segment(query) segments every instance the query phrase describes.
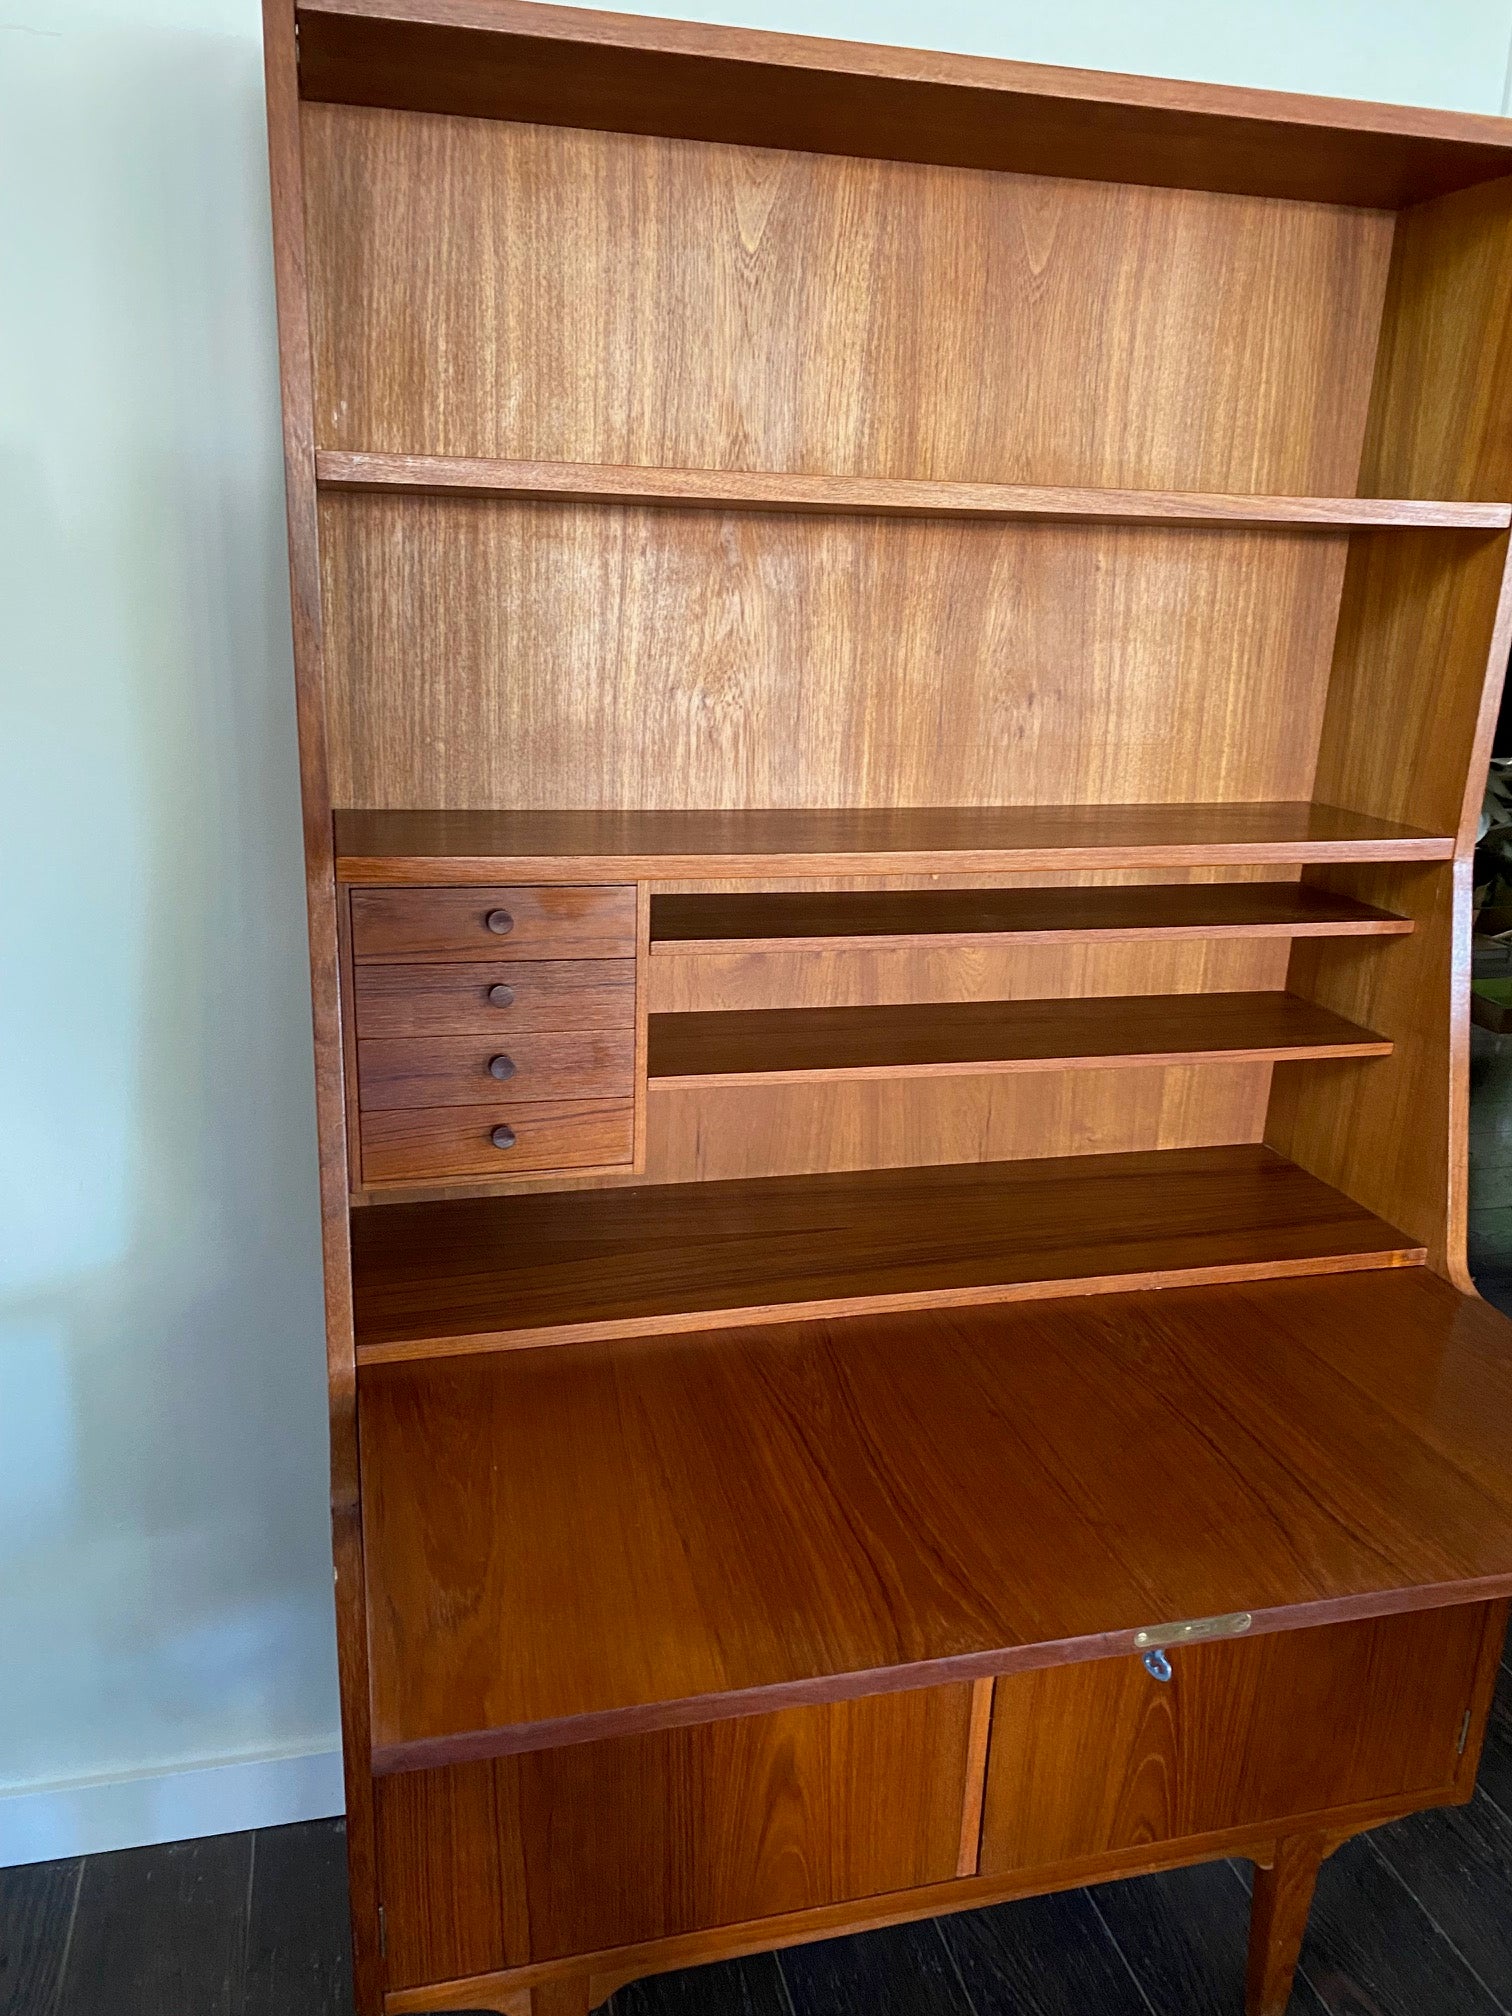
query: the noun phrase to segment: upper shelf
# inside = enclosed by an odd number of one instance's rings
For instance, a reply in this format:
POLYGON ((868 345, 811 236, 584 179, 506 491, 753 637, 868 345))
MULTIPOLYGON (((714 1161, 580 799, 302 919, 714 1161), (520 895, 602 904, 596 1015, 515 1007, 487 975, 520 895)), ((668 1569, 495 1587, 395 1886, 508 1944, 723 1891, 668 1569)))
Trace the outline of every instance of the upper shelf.
POLYGON ((387 1771, 1085 1658, 1132 1654, 1138 1628, 1245 1610, 1259 1632, 1512 1593, 1512 1367, 1501 1317, 1420 1267, 1373 1273, 819 1322, 372 1367, 363 1372, 360 1424, 375 1767, 387 1771))
POLYGON ((317 481, 327 490, 420 492, 534 501, 567 501, 712 509, 996 520, 1041 519, 1056 522, 1103 522, 1153 525, 1341 530, 1353 527, 1430 527, 1495 530, 1512 525, 1512 505, 1497 502, 1231 495, 762 472, 693 470, 572 463, 347 452, 323 449, 316 454, 317 481))
POLYGON ((306 0, 298 8, 301 95, 307 99, 1028 173, 1395 208, 1512 172, 1512 127, 1499 118, 1119 75, 532 4, 527 0, 306 0))
POLYGON ((517 878, 540 881, 1014 873, 1451 859, 1455 839, 1323 804, 1287 800, 1271 803, 722 810, 336 810, 333 821, 338 876, 347 883, 437 885, 517 878))

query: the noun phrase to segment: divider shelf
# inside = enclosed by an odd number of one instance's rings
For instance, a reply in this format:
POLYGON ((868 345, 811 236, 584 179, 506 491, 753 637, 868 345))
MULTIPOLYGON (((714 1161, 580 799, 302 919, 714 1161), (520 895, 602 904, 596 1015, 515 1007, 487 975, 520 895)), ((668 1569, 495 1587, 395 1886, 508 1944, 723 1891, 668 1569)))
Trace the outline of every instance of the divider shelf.
POLYGON ((1450 859, 1455 839, 1319 802, 1274 802, 719 810, 449 810, 337 809, 333 817, 338 876, 346 883, 441 884, 499 880, 550 882, 1053 872, 1450 859))
POLYGON ((651 901, 650 939, 653 956, 683 956, 725 952, 792 952, 983 945, 1009 938, 1022 944, 1089 938, 1103 941, 1406 934, 1414 921, 1344 896, 1295 882, 1269 882, 1006 889, 657 895, 651 901))
POLYGON ((1503 502, 1204 493, 947 481, 769 471, 706 470, 509 459, 467 458, 323 449, 316 454, 317 480, 326 491, 379 490, 526 501, 916 517, 1130 523, 1172 526, 1346 530, 1353 527, 1425 527, 1504 530, 1512 520, 1512 508, 1503 502))
POLYGON ((1325 1271, 1421 1263, 1424 1248, 1263 1145, 1234 1146, 639 1187, 369 1207, 354 1214, 352 1258, 357 1352, 361 1363, 637 1336, 803 1316, 825 1316, 1325 1271))
POLYGON ((360 1419, 374 1766, 384 1772, 1130 1651, 1138 1628, 1246 1610, 1257 1632, 1494 1597, 1512 1591, 1512 1370, 1501 1317, 1423 1268, 1120 1297, 895 1314, 646 1341, 367 1369, 362 1376, 360 1419))
POLYGON ((1133 1067, 1221 1060, 1229 1062, 1301 1061, 1390 1055, 1392 1043, 1299 996, 1277 991, 904 1004, 837 1008, 663 1013, 649 1017, 648 1074, 652 1092, 709 1084, 766 1084, 1028 1070, 1133 1067))

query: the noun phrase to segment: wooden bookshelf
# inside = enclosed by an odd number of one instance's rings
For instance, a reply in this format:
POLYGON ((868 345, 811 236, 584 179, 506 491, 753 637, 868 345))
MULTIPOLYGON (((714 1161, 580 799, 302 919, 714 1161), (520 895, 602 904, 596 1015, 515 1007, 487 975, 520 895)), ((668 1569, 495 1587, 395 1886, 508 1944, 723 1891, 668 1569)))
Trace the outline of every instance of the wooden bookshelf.
POLYGON ((1512 1585, 1512 1331, 1476 1297, 1466 1266, 1467 988, 1476 824, 1512 629, 1512 123, 488 0, 265 0, 268 108, 319 1126, 337 1604, 356 2016, 468 2006, 506 2016, 583 2016, 641 1973, 1218 1855, 1255 1862, 1247 2016, 1281 2016, 1324 1847, 1472 1788, 1512 1585))
POLYGON ((1512 508, 1504 504, 1413 499, 1247 496, 1019 485, 971 484, 757 471, 612 468, 603 465, 322 451, 316 457, 317 481, 328 490, 408 491, 526 501, 976 519, 1043 519, 1053 522, 1106 521, 1111 523, 1332 529, 1373 526, 1505 529, 1512 521, 1512 508))
POLYGON ((888 1309, 962 1307, 994 1301, 1421 1264, 1422 1248, 1262 1145, 612 1190, 364 1210, 353 1219, 356 1348, 363 1364, 491 1350, 583 1342, 888 1309))

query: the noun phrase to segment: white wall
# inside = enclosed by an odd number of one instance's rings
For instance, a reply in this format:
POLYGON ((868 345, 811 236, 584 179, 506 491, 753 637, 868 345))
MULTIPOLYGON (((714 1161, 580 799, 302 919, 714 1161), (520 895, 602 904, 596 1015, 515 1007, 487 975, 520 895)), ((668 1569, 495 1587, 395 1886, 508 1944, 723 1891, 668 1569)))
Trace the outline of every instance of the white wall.
MULTIPOLYGON (((0 1862, 335 1811, 340 1795, 327 1529, 315 1175, 258 26, 254 0, 9 0, 0 23, 0 1145, 0 1793, 0 1862)), ((1495 111, 1504 101, 1512 0, 1077 0, 1009 8, 974 0, 665 0, 655 11, 1020 57, 1495 111)))

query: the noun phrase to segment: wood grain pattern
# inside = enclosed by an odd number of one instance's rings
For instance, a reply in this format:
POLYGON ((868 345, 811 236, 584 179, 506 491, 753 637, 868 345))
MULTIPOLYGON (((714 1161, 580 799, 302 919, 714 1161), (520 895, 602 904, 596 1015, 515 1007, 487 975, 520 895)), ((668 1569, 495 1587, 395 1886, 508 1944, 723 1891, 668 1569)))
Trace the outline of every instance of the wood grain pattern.
POLYGON ((263 0, 262 16, 295 691, 313 1029, 330 1461, 334 1595, 340 1691, 354 2000, 357 2016, 378 2016, 383 2002, 368 1702, 368 1658, 347 1220, 348 1174, 339 943, 334 867, 315 470, 314 382, 306 267, 304 166, 301 147, 297 33, 294 0, 263 0))
MULTIPOLYGON (((1489 681, 1497 694, 1512 634, 1502 596, 1510 543, 1501 535, 1455 535, 1432 541, 1417 533, 1401 534, 1391 554, 1384 551, 1377 534, 1353 535, 1318 763, 1318 795, 1458 835, 1467 809, 1467 774, 1478 737, 1489 681), (1391 755, 1383 721, 1388 712, 1397 726, 1391 755)), ((1478 814, 1482 785, 1473 792, 1473 811, 1478 814)))
POLYGON ((380 1781, 376 1802, 377 1835, 385 1918, 385 1976, 388 1987, 483 1973, 506 1964, 502 1930, 504 1853, 499 1805, 493 1771, 488 1767, 406 1774, 396 1788, 380 1781), (423 1881, 425 1873, 444 1870, 446 1881, 423 1881))
POLYGON ((304 8, 303 89, 312 98, 574 126, 598 126, 1000 169, 1249 192, 1329 203, 1396 206, 1508 171, 1506 123, 1494 118, 1042 66, 497 0, 309 0, 304 8))
POLYGON ((1389 935, 1411 932, 1412 920, 1295 882, 1235 883, 867 892, 657 895, 652 898, 651 951, 658 956, 703 956, 724 951, 839 951, 854 942, 873 950, 935 945, 943 938, 967 946, 1011 936, 1018 944, 1073 939, 1211 939, 1231 936, 1389 935))
POLYGON ((362 1213, 352 1225, 359 1354, 365 1364, 486 1349, 600 1340, 895 1307, 942 1307, 1088 1290, 1412 1264, 1418 1252, 1390 1228, 1264 1148, 1238 1147, 634 1189, 417 1206, 362 1213))
POLYGON ((317 478, 324 490, 421 492, 537 502, 565 499, 606 504, 630 503, 907 517, 1084 520, 1193 526, 1423 526, 1505 529, 1512 521, 1512 505, 1420 499, 1293 497, 939 482, 762 471, 617 467, 599 462, 542 462, 494 458, 392 454, 326 449, 317 453, 317 478))
POLYGON ((447 1915, 453 1897, 465 1902, 475 1950, 491 1950, 494 1968, 666 1937, 937 1881, 954 1874, 973 1691, 963 1686, 854 1701, 398 1776, 384 1781, 380 1795, 391 1985, 454 1978, 456 1942, 447 1915), (475 1862, 469 1846, 490 1825, 489 1849, 475 1862))
POLYGON ((1445 498, 1483 499, 1505 494, 1512 471, 1512 431, 1505 400, 1512 290, 1505 250, 1512 213, 1511 165, 1506 176, 1460 195, 1413 206, 1396 223, 1362 471, 1362 490, 1378 495, 1402 481, 1412 495, 1424 480, 1445 498))
POLYGON ((1498 1597, 1512 1591, 1512 1371, 1501 1317, 1420 1268, 1382 1273, 764 1328, 701 1338, 506 1353, 364 1372, 362 1421, 376 1768, 383 1771, 499 1753, 1123 1652, 1141 1625, 1249 1608, 1258 1632, 1498 1597))
POLYGON ((875 874, 980 874, 1404 860, 1449 860, 1454 837, 1306 800, 1275 802, 976 806, 698 811, 539 811, 338 809, 334 816, 339 872, 347 883, 459 885, 489 881, 507 867, 542 884, 620 875, 666 880, 795 876, 822 878, 875 874))
POLYGON ((622 1094, 595 1098, 545 1100, 516 1103, 506 1096, 493 1103, 365 1110, 361 1118, 362 1178, 365 1187, 500 1175, 630 1167, 633 1160, 634 1108, 627 1085, 622 1094), (515 1138, 503 1149, 491 1139, 494 1128, 505 1123, 515 1138))
POLYGON ((1071 1157, 1259 1142, 1265 1132, 1271 1065, 1207 1063, 1201 1065, 1115 1072, 1045 1072, 753 1086, 702 1086, 686 1093, 663 1088, 648 1104, 647 1180, 670 1183, 1045 1157, 1071 1157))
MULTIPOLYGON (((821 1084, 702 1085, 684 1093, 659 1085, 651 1105, 648 1174, 659 1181, 1148 1149, 1258 1140, 1264 1128, 1271 1066, 1207 1063, 1202 1066, 986 1077, 853 1079, 821 1084)), ((1278 989, 1286 981, 1286 938, 1220 938, 1154 942, 1103 939, 1023 945, 1013 940, 895 950, 848 949, 842 958, 778 951, 652 960, 652 1013, 957 1001, 997 1001, 1278 989)))
POLYGON ((997 803, 1007 771, 1043 804, 1298 800, 1310 794, 1348 533, 963 523, 543 504, 355 493, 321 499, 321 543, 335 799, 342 804, 395 807, 826 807, 997 803))
POLYGON ((1487 1732, 1502 1676, 1502 1657, 1508 1641, 1508 1622, 1512 1604, 1505 1599, 1483 1606, 1484 1629, 1467 1718, 1459 1733, 1459 1755, 1455 1776, 1455 1801, 1467 1804, 1474 1795, 1487 1732))
POLYGON ((1365 1083, 1345 1065, 1320 1065, 1317 1080, 1282 1065, 1275 1074, 1264 1136, 1275 1147, 1378 1211, 1388 1210, 1428 1248, 1431 1264, 1469 1290, 1463 1247, 1468 1169, 1468 957, 1471 899, 1469 862, 1459 866, 1356 877, 1342 870, 1328 880, 1417 916, 1415 935, 1382 947, 1380 968, 1368 971, 1347 958, 1319 957, 1315 944, 1294 949, 1287 986, 1340 1012, 1365 1014, 1394 1047, 1380 1083, 1365 1083))
MULTIPOLYGON (((1290 986, 1345 1014, 1366 1013, 1398 1046, 1381 1079, 1352 1083, 1333 1073, 1308 1086, 1280 1073, 1266 1138, 1422 1237, 1435 1266, 1466 1289, 1465 1196, 1468 1141, 1468 1001, 1471 858, 1487 763, 1512 635, 1512 569, 1504 537, 1451 536, 1442 548, 1424 548, 1413 533, 1388 557, 1368 532, 1353 538, 1317 771, 1319 794, 1388 817, 1430 817, 1458 837, 1454 870, 1404 879, 1400 903, 1392 879, 1329 876, 1330 887, 1419 915, 1410 951, 1392 947, 1378 972, 1366 972, 1345 954, 1298 946, 1290 986)), ((1512 351, 1506 336, 1512 225, 1512 184, 1432 203, 1403 217, 1393 257, 1361 484, 1367 491, 1416 474, 1441 479, 1448 494, 1475 497, 1512 482, 1512 351)))
POLYGON ((492 886, 427 890, 362 888, 353 891, 351 899, 353 949, 356 962, 454 959, 474 962, 491 954, 517 959, 632 959, 636 951, 636 891, 631 885, 604 887, 550 887, 492 886), (502 934, 491 928, 490 918, 503 915, 509 926, 502 934))
POLYGON ((991 1678, 974 1682, 971 1689, 971 1714, 965 1773, 965 1784, 956 1872, 961 1877, 975 1875, 979 1870, 982 1824, 995 1683, 991 1678))
MULTIPOLYGON (((1347 498, 1355 485, 1392 223, 1380 214, 1171 191, 723 147, 552 126, 406 117, 349 107, 304 108, 321 448, 326 450, 610 465, 630 469, 1347 498)), ((367 500, 412 512, 435 507, 414 499, 367 500)))
POLYGON ((848 940, 837 957, 829 948, 722 950, 695 957, 656 960, 651 973, 652 1012, 657 1015, 765 1009, 816 1009, 961 1002, 983 1003, 1104 997, 1277 992, 1285 987, 1290 946, 1286 936, 1143 939, 1114 935, 1022 941, 1010 934, 963 943, 945 939, 895 947, 848 940))
POLYGON ((631 1099, 634 1095, 635 1030, 631 1025, 622 1029, 569 1032, 529 1030, 510 1035, 377 1039, 358 1042, 359 1090, 364 1116, 387 1109, 441 1106, 510 1106, 527 1101, 631 1099))
POLYGON ((1467 1606, 1179 1648, 1170 1655, 1174 1678, 1161 1686, 1134 1656, 1005 1676, 997 1682, 982 1852, 983 1874, 998 1873, 1247 1824, 1273 1825, 1395 1794, 1447 1792, 1456 1773, 1458 1731, 1472 1695, 1486 1606, 1467 1606))
POLYGON ((631 963, 623 960, 520 961, 503 959, 479 963, 364 965, 352 976, 356 1026, 359 1040, 500 1034, 521 1030, 627 1029, 634 1025, 637 977, 631 963), (503 1003, 490 997, 496 988, 508 987, 511 998, 503 1003))
POLYGON ((1255 1870, 1250 1941, 1246 1977, 1246 2016, 1285 2016, 1321 1861, 1333 1844, 1324 1835, 1290 1836, 1279 1843, 1273 1864, 1255 1870))
POLYGON ((664 1082, 685 1087, 710 1079, 749 1083, 821 1077, 887 1076, 908 1072, 1068 1069, 1194 1062, 1209 1056, 1269 1060, 1388 1056, 1389 1040, 1288 993, 1109 997, 1087 1000, 937 1003, 872 1007, 656 1015, 651 1018, 648 1075, 653 1092, 664 1082))

